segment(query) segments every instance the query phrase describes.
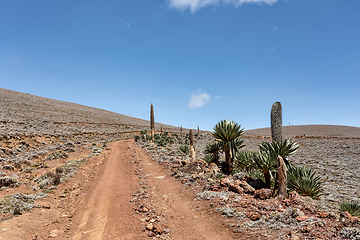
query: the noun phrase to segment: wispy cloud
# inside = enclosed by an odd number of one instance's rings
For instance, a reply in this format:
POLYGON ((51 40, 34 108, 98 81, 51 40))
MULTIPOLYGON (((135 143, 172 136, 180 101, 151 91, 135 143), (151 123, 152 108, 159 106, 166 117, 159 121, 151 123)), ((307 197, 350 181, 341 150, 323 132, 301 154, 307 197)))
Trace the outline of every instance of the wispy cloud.
POLYGON ((203 106, 209 102, 211 98, 212 97, 208 94, 204 92, 203 93, 201 89, 199 89, 191 93, 190 99, 189 106, 190 109, 199 108, 203 106))
POLYGON ((131 25, 128 21, 122 20, 122 24, 127 27, 130 27, 131 25))
POLYGON ((229 4, 233 5, 237 7, 243 4, 251 3, 260 4, 268 4, 270 5, 275 3, 279 0, 167 0, 168 4, 169 7, 172 8, 182 10, 190 9, 192 13, 193 13, 200 9, 201 8, 213 5, 218 5, 222 4, 225 5, 229 4))

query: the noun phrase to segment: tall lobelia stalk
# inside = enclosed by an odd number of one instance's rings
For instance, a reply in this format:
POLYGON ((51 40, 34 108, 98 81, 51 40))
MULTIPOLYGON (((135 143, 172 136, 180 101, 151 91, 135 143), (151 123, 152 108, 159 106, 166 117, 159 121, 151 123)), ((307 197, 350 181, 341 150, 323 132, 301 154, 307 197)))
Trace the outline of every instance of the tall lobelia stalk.
POLYGON ((189 134, 190 145, 190 149, 192 161, 195 161, 196 154, 194 145, 193 136, 192 129, 190 129, 189 134))
POLYGON ((154 110, 152 102, 151 104, 150 119, 150 127, 151 131, 152 143, 154 140, 154 130, 155 126, 154 115, 154 110))
POLYGON ((271 112, 271 130, 272 140, 277 142, 280 143, 282 142, 282 107, 280 102, 276 102, 272 105, 271 112))

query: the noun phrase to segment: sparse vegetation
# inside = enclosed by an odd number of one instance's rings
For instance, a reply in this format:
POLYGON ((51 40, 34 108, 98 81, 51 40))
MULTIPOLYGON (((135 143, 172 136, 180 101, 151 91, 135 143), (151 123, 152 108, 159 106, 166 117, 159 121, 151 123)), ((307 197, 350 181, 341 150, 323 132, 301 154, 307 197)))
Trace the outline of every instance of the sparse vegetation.
POLYGON ((346 211, 353 216, 358 217, 360 217, 360 202, 358 201, 344 201, 346 202, 341 202, 338 207, 340 212, 344 212, 346 211))
POLYGON ((229 175, 232 173, 235 155, 236 155, 240 148, 244 147, 243 142, 244 142, 241 138, 242 133, 243 135, 243 130, 240 125, 233 121, 227 120, 222 120, 216 124, 213 130, 213 138, 220 143, 225 154, 225 168, 224 170, 225 174, 229 175))
POLYGON ((185 144, 184 144, 180 146, 179 149, 181 151, 185 154, 187 155, 189 152, 189 146, 185 144))
POLYGON ((206 145, 204 153, 212 157, 208 157, 209 163, 212 162, 219 166, 219 154, 222 147, 221 143, 216 141, 212 141, 206 145))
POLYGON ((307 196, 318 199, 322 194, 322 187, 323 183, 320 179, 320 176, 316 176, 316 172, 310 168, 305 166, 299 167, 295 166, 288 168, 288 191, 290 192, 295 190, 297 192, 302 195, 307 196))
POLYGON ((134 138, 136 142, 140 140, 140 136, 139 135, 135 135, 134 138))

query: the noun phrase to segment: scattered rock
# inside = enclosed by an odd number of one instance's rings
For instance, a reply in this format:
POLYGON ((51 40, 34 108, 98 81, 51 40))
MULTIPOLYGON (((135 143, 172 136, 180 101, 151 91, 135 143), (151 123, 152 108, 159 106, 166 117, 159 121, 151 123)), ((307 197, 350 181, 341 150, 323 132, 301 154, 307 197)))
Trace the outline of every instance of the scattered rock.
POLYGON ((249 194, 254 194, 255 190, 255 188, 254 188, 245 181, 241 181, 237 180, 234 182, 239 185, 243 190, 244 193, 249 194))
POLYGON ((215 186, 212 186, 208 189, 211 191, 219 192, 223 190, 223 188, 222 187, 218 185, 213 185, 215 186))
POLYGON ((309 217, 304 215, 303 216, 299 216, 295 217, 296 220, 300 222, 307 220, 309 217))
POLYGON ((21 215, 22 214, 20 208, 16 208, 18 207, 14 208, 13 213, 15 215, 21 215))
POLYGON ((14 168, 12 165, 5 165, 4 164, 3 169, 10 170, 12 170, 13 172, 14 168))
POLYGON ((162 228, 160 228, 162 227, 156 224, 153 224, 153 228, 152 231, 157 234, 162 234, 163 232, 162 228))
POLYGON ((226 177, 222 178, 220 180, 220 186, 224 187, 228 187, 230 184, 230 179, 226 177))
POLYGON ((241 194, 244 192, 242 188, 238 185, 231 183, 229 185, 229 191, 230 191, 241 194))
POLYGON ((273 194, 273 190, 269 189, 267 189, 263 188, 263 189, 256 190, 254 193, 254 198, 258 198, 262 200, 269 199, 273 194))
POLYGON ((318 212, 317 215, 319 218, 325 218, 329 217, 329 214, 326 212, 318 212))
POLYGON ((21 184, 18 181, 11 177, 7 176, 3 177, 0 177, 0 187, 4 187, 2 186, 9 187, 16 187, 21 184))
POLYGON ((352 219, 352 215, 348 212, 347 211, 340 213, 340 219, 347 219, 351 220, 352 219))
POLYGON ((261 215, 259 213, 255 212, 254 213, 250 213, 249 216, 249 218, 253 221, 259 220, 261 217, 261 215))
POLYGON ((243 172, 240 172, 233 175, 233 177, 234 179, 242 181, 245 181, 251 178, 247 175, 247 174, 243 172))
POLYGON ((52 230, 49 235, 49 238, 55 238, 59 236, 61 232, 62 231, 55 229, 57 230, 52 230))
POLYGON ((150 231, 154 230, 152 229, 154 228, 152 224, 149 224, 146 226, 146 230, 150 231))

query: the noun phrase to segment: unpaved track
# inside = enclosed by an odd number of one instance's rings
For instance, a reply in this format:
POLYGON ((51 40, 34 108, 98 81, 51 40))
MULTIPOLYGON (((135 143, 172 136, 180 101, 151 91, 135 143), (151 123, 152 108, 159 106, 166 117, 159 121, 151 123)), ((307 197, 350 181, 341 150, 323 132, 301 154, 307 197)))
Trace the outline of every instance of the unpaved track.
POLYGON ((133 207, 130 202, 131 196, 137 189, 137 178, 135 174, 135 167, 132 163, 130 154, 129 141, 114 142, 111 146, 111 151, 110 155, 90 187, 91 190, 85 198, 86 202, 77 215, 75 221, 77 226, 76 231, 72 238, 73 240, 82 239, 138 239, 144 236, 141 225, 139 220, 135 218, 133 207))
POLYGON ((138 163, 142 170, 146 175, 151 190, 150 197, 152 202, 156 203, 154 207, 165 217, 165 223, 170 230, 170 239, 233 239, 232 233, 223 226, 223 219, 219 216, 209 214, 207 210, 207 203, 200 201, 194 201, 193 194, 187 190, 179 182, 169 177, 170 173, 157 164, 146 151, 136 146, 133 140, 113 142, 111 147, 111 152, 102 168, 98 173, 96 178, 92 180, 91 187, 84 204, 78 211, 74 220, 72 239, 76 240, 81 239, 137 239, 148 238, 145 230, 145 223, 140 221, 141 216, 135 212, 135 207, 130 201, 135 193, 139 188, 139 179, 136 173, 136 168, 134 161, 138 163))

